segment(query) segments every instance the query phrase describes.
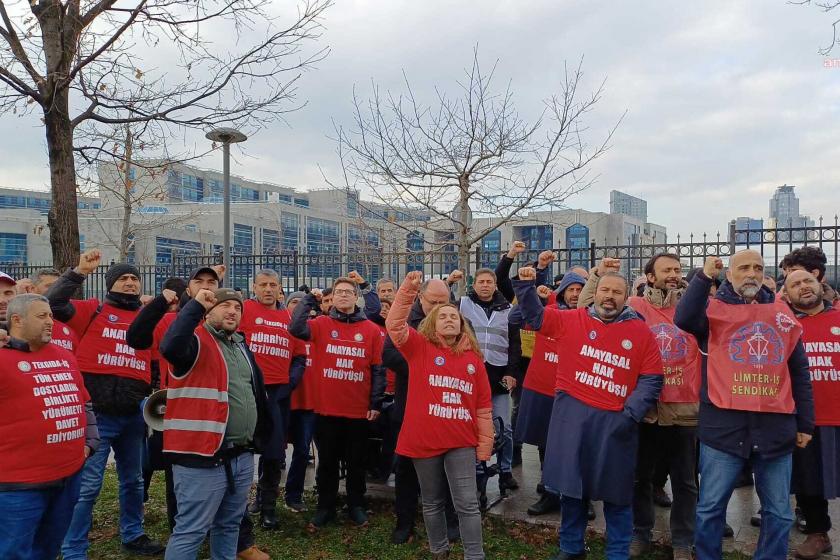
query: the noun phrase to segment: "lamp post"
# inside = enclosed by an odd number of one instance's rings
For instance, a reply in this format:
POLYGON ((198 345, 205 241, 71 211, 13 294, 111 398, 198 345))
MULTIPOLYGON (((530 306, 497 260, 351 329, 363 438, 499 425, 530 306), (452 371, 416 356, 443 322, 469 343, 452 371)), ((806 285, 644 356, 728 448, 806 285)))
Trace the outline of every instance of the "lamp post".
POLYGON ((206 134, 206 139, 216 142, 222 143, 223 147, 223 228, 224 232, 223 251, 223 264, 231 270, 230 252, 231 236, 230 211, 231 198, 230 187, 230 144, 244 142, 248 137, 237 129, 223 127, 212 130, 206 134))

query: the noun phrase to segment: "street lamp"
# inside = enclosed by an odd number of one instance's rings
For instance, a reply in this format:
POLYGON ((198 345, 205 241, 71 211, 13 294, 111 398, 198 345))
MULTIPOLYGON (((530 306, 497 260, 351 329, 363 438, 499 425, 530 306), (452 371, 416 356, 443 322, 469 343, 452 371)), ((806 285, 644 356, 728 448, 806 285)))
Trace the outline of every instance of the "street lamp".
POLYGON ((230 212, 231 195, 230 190, 230 144, 244 142, 248 137, 237 129, 223 127, 212 130, 206 134, 206 139, 223 144, 223 179, 224 183, 223 198, 223 227, 224 231, 223 252, 223 264, 231 269, 230 254, 231 235, 230 212))

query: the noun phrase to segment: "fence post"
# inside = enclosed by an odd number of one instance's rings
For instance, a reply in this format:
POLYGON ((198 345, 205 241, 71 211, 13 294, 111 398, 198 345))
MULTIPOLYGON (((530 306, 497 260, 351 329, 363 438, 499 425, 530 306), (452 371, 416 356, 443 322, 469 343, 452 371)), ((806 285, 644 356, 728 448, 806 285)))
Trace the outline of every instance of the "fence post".
MULTIPOLYGON (((733 255, 735 253, 736 239, 736 223, 733 219, 729 224, 729 237, 730 255, 733 255)), ((750 234, 748 226, 748 231, 747 236, 748 234, 748 238, 750 234)), ((749 238, 747 242, 749 244, 749 238)))
POLYGON ((294 280, 294 289, 297 290, 298 286, 300 286, 299 280, 298 261, 298 251, 293 249, 292 256, 293 260, 294 280))
POLYGON ((596 244, 594 240, 590 242, 590 268, 592 268, 596 266, 597 265, 596 260, 596 244))

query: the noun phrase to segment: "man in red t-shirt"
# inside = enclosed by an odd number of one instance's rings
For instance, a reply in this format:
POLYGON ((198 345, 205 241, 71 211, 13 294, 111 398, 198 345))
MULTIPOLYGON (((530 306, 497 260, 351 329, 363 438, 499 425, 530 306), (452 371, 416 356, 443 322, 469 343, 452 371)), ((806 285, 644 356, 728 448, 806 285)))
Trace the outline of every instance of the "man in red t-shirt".
POLYGON ((333 307, 324 315, 308 321, 309 313, 317 304, 314 295, 308 294, 295 308, 289 332, 294 336, 310 342, 311 368, 307 375, 317 376, 316 420, 315 439, 319 454, 317 471, 318 489, 318 509, 309 527, 313 530, 323 527, 335 518, 339 476, 339 459, 343 456, 347 469, 346 482, 349 517, 358 527, 367 524, 364 495, 366 491, 365 476, 368 424, 378 418, 385 386, 385 375, 382 365, 383 338, 376 324, 368 320, 356 304, 359 294, 358 285, 365 281, 355 274, 355 280, 348 278, 337 278, 332 286, 333 307))

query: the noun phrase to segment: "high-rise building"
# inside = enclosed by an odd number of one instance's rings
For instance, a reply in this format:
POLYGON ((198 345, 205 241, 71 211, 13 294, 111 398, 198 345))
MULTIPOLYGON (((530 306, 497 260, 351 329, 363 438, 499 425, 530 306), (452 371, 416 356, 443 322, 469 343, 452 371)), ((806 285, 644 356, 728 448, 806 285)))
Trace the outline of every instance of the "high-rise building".
POLYGON ((769 226, 772 228, 800 228, 813 226, 814 222, 807 216, 800 215, 799 200, 794 191, 795 186, 786 184, 778 187, 769 202, 769 226))
POLYGON ((610 214, 621 214, 632 217, 644 223, 647 222, 647 202, 643 199, 615 190, 610 191, 610 214))

